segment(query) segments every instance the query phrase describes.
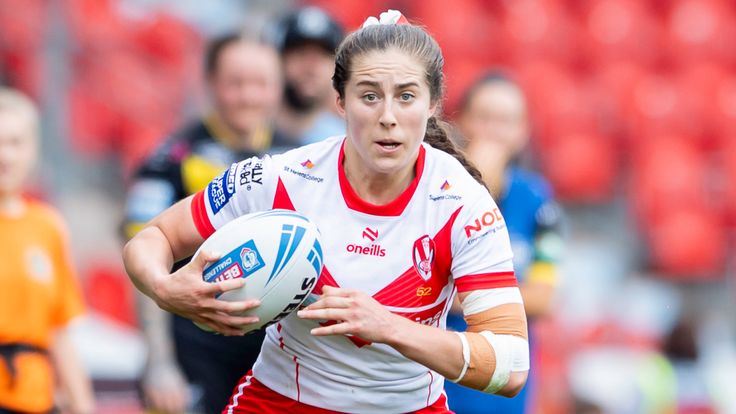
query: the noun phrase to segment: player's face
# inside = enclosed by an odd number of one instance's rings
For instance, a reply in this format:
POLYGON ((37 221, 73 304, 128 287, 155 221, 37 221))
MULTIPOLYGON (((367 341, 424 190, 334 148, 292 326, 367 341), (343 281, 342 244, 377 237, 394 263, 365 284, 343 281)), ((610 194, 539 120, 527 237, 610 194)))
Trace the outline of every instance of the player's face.
POLYGON ((473 95, 465 110, 460 116, 459 125, 463 134, 469 141, 469 146, 478 145, 492 145, 504 154, 504 158, 510 159, 522 151, 528 140, 529 133, 526 106, 524 98, 519 89, 513 85, 500 82, 484 84, 473 95))
POLYGON ((37 150, 37 145, 34 128, 32 127, 31 122, 25 114, 7 111, 9 112, 0 112, 0 195, 9 195, 19 193, 35 162, 37 150))
POLYGON ((227 125, 237 133, 243 135, 249 133, 258 126, 270 120, 278 105, 281 94, 281 75, 278 57, 275 51, 264 46, 246 42, 236 42, 227 46, 221 51, 217 64, 216 72, 211 75, 209 82, 213 100, 218 112, 227 125))
POLYGON ((415 58, 395 49, 389 49, 382 51, 371 51, 353 59, 350 77, 345 87, 344 100, 338 100, 338 106, 346 119, 348 139, 346 149, 357 153, 364 167, 368 172, 376 174, 397 174, 413 167, 426 130, 427 121, 434 113, 436 105, 431 99, 423 65, 415 58))
POLYGON ((284 74, 286 80, 305 101, 317 103, 325 102, 334 92, 331 82, 334 66, 334 55, 328 52, 318 44, 308 43, 286 51, 283 56, 284 74))

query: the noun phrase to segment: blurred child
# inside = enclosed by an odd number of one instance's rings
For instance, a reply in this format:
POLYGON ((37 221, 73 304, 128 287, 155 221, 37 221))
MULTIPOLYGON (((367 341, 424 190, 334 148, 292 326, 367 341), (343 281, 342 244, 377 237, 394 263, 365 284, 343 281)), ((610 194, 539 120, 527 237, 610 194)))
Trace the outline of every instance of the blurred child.
POLYGON ((7 88, 0 88, 0 263, 0 383, 0 413, 49 413, 54 411, 54 396, 56 385, 60 386, 62 399, 57 404, 65 413, 84 414, 93 413, 93 396, 90 382, 80 363, 69 337, 68 328, 71 321, 83 313, 83 304, 70 257, 66 232, 62 218, 51 207, 23 196, 24 183, 31 173, 38 151, 39 122, 37 110, 29 98, 18 92, 7 88))

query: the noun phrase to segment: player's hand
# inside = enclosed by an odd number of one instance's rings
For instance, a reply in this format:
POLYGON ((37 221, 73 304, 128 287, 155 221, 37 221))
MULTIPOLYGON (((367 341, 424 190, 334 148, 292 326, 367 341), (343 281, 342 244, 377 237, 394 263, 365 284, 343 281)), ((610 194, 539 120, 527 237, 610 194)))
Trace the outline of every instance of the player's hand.
POLYGON ((232 302, 216 299, 216 295, 232 290, 238 289, 245 285, 245 281, 241 278, 214 283, 208 283, 202 280, 203 269, 210 263, 218 260, 220 256, 210 252, 201 252, 198 256, 174 273, 160 278, 155 281, 153 289, 156 302, 161 309, 174 313, 208 327, 221 334, 232 336, 245 335, 242 326, 258 322, 258 317, 246 316, 240 316, 245 311, 260 306, 260 300, 251 300, 232 302))
POLYGON ((399 324, 405 319, 392 313, 370 296, 358 290, 337 288, 324 286, 321 299, 298 312, 298 316, 304 319, 317 320, 335 320, 337 324, 315 328, 310 331, 314 336, 339 335, 354 335, 371 342, 386 343, 388 339, 394 337, 399 324))
POLYGON ((142 382, 143 391, 146 408, 152 410, 157 414, 183 414, 189 404, 190 397, 187 383, 180 369, 172 362, 157 361, 148 363, 143 373, 142 382))

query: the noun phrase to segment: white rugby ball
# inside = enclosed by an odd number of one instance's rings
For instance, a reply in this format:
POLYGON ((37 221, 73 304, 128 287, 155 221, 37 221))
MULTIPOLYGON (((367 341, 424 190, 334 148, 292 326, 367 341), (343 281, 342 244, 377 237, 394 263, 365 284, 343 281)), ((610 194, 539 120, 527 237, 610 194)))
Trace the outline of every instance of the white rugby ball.
MULTIPOLYGON (((259 323, 244 326, 245 331, 252 331, 280 320, 301 306, 311 293, 322 271, 323 258, 318 229, 315 224, 302 215, 293 211, 277 209, 245 215, 227 223, 205 240, 196 253, 195 258, 202 250, 223 254, 219 260, 208 265, 203 272, 203 280, 209 283, 238 278, 244 278, 246 282, 242 288, 219 294, 219 299, 229 301, 240 301, 248 299, 260 299, 261 305, 242 314, 259 317, 259 323)), ((197 324, 202 329, 210 331, 208 327, 197 324)))

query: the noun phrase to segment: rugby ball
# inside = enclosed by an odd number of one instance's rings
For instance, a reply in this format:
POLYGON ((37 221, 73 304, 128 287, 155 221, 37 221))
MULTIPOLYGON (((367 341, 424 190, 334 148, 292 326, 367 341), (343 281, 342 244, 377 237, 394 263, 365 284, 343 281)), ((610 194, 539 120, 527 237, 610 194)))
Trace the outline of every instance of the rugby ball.
MULTIPOLYGON (((315 224, 302 215, 293 211, 277 209, 245 215, 227 223, 206 239, 195 254, 201 251, 209 251, 223 254, 219 260, 208 265, 203 272, 203 280, 210 283, 243 277, 247 281, 242 288, 222 293, 218 299, 229 301, 239 301, 249 299, 260 299, 261 305, 242 314, 260 317, 260 322, 243 327, 248 332, 276 322, 300 307, 310 295, 322 271, 323 257, 318 230, 315 224)), ((202 330, 211 330, 205 326, 197 324, 202 330)))

